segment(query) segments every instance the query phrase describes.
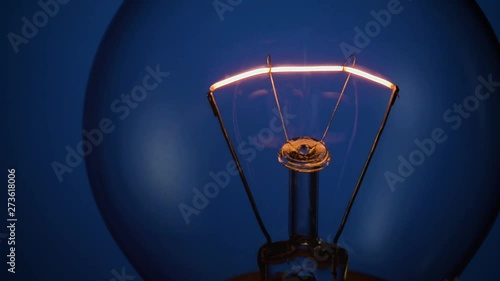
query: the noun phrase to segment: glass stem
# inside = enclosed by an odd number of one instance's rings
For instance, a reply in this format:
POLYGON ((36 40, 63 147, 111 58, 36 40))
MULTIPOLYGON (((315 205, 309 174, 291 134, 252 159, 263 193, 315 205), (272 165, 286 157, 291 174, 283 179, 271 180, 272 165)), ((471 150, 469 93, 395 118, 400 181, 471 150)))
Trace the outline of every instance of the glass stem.
POLYGON ((315 244, 317 240, 317 234, 318 228, 317 224, 318 218, 318 172, 307 173, 290 170, 290 191, 289 214, 289 233, 291 241, 303 244, 315 244))

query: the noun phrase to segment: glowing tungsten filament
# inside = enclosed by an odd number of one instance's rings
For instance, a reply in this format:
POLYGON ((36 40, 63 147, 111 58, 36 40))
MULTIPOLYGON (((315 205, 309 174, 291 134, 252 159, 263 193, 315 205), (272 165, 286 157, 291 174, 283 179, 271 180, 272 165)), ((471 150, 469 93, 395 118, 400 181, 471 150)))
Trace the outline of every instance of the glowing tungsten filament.
POLYGON ((351 67, 342 66, 334 65, 327 65, 323 66, 289 66, 260 68, 241 73, 222 80, 215 83, 210 87, 210 91, 212 92, 220 88, 233 83, 249 78, 256 76, 261 75, 272 73, 286 73, 309 72, 344 72, 352 74, 366 79, 384 86, 392 90, 395 90, 396 86, 392 83, 382 78, 361 70, 351 67))

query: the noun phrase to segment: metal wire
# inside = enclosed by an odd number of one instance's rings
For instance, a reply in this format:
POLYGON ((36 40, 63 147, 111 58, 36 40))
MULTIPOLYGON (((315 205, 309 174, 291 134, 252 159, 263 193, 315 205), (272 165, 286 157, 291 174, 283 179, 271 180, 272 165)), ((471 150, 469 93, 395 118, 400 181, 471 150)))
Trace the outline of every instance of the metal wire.
POLYGON ((283 129, 283 130, 285 137, 287 143, 289 140, 287 132, 285 125, 284 119, 282 113, 281 108, 276 90, 274 81, 271 70, 272 66, 271 61, 271 57, 269 54, 267 57, 267 65, 269 69, 269 75, 271 82, 274 95, 277 107, 280 117, 283 129))
POLYGON ((337 245, 339 239, 344 229, 349 216, 351 210, 365 176, 367 170, 379 141, 382 133, 384 129, 389 116, 390 112, 395 100, 398 96, 399 88, 396 86, 391 95, 384 117, 381 125, 373 142, 368 156, 366 160, 353 192, 347 206, 341 222, 338 229, 336 234, 333 240, 333 244, 337 245))
MULTIPOLYGON (((324 140, 330 128, 330 127, 335 115, 338 108, 341 100, 344 94, 346 88, 351 76, 351 73, 349 73, 344 83, 343 87, 333 111, 331 116, 324 133, 321 139, 321 142, 324 142, 324 140)), ((351 57, 353 58, 353 62, 352 67, 354 67, 356 62, 356 58, 355 55, 350 55, 345 61, 343 65, 344 68, 347 62, 351 57)))
POLYGON ((268 245, 271 245, 272 241, 271 237, 268 232, 263 222, 257 207, 253 196, 248 183, 242 169, 241 165, 234 148, 229 138, 227 131, 225 127, 213 94, 213 92, 209 92, 207 96, 212 108, 214 114, 217 118, 226 141, 231 153, 233 159, 237 167, 238 171, 246 192, 248 198, 255 216, 260 228, 266 239, 268 245))

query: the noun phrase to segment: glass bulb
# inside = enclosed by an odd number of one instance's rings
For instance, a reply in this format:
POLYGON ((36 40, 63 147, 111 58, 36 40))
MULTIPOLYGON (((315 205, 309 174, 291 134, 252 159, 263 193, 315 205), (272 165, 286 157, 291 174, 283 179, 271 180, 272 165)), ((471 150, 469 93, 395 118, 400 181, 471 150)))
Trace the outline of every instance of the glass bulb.
MULTIPOLYGON (((99 49, 89 80, 85 104, 83 128, 103 130, 104 139, 86 158, 88 175, 98 206, 111 233, 127 257, 145 280, 228 280, 240 276, 254 278, 259 269, 257 252, 266 242, 256 221, 234 163, 203 93, 216 81, 255 67, 263 67, 262 58, 271 53, 277 66, 341 64, 352 51, 366 71, 396 82, 402 90, 371 163, 339 243, 349 255, 349 270, 387 280, 451 280, 460 273, 482 241, 498 213, 500 193, 498 188, 500 156, 498 130, 500 126, 498 86, 500 79, 500 52, 497 39, 476 4, 471 1, 355 1, 287 1, 286 5, 275 1, 218 1, 201 3, 154 1, 125 1, 108 29, 99 49), (227 5, 221 15, 220 2, 227 5)), ((234 137, 257 205, 271 236, 277 240, 288 239, 289 172, 276 158, 284 141, 272 97, 257 90, 269 88, 269 79, 245 85, 252 95, 239 94, 235 88, 219 102, 227 111, 228 129, 234 137)), ((332 241, 386 104, 378 91, 357 77, 341 103, 326 143, 331 145, 329 166, 322 170, 318 201, 318 235, 326 242, 332 241)), ((284 94, 283 109, 285 119, 295 130, 288 131, 290 139, 306 135, 320 140, 342 85, 341 80, 327 79, 320 74, 309 76, 274 73, 278 89, 284 94)), ((310 266, 300 261, 297 266, 310 266)))

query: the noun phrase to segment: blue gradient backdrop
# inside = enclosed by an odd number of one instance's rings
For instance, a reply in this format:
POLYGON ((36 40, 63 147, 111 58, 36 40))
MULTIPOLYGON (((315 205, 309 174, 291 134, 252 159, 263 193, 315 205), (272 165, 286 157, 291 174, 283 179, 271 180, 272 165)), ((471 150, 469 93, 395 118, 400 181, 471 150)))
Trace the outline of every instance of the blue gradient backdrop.
MULTIPOLYGON (((17 216, 19 220, 16 230, 17 238, 17 259, 16 270, 29 278, 24 280, 121 280, 114 275, 136 276, 133 280, 141 280, 123 255, 106 228, 95 204, 83 165, 78 166, 71 174, 66 176, 63 183, 59 183, 50 165, 52 161, 61 161, 66 155, 65 146, 78 143, 81 138, 82 110, 86 84, 95 53, 107 27, 122 1, 73 0, 61 6, 59 11, 28 43, 19 46, 19 53, 15 53, 6 35, 10 32, 20 33, 23 16, 31 18, 40 8, 36 1, 20 0, 2 1, 2 32, 3 36, 2 77, 2 139, 1 167, 5 177, 7 168, 15 168, 17 177, 17 216)), ((460 279, 461 281, 500 280, 500 222, 498 218, 488 237, 460 279)), ((0 222, 0 280, 17 280, 16 275, 8 274, 6 261, 7 243, 1 234, 7 232, 3 210, 0 222)), ((498 36, 500 32, 500 3, 496 0, 478 0, 498 36)), ((5 205, 7 192, 3 186, 0 195, 0 207, 5 205)), ((207 16, 217 17, 215 10, 207 10, 207 16)))

